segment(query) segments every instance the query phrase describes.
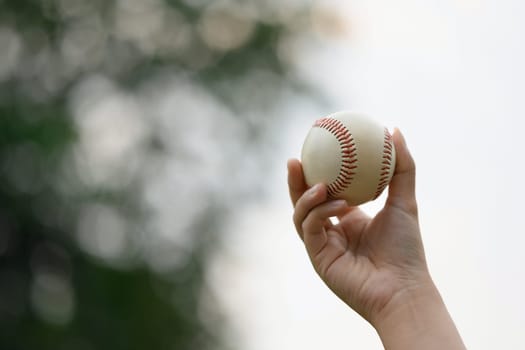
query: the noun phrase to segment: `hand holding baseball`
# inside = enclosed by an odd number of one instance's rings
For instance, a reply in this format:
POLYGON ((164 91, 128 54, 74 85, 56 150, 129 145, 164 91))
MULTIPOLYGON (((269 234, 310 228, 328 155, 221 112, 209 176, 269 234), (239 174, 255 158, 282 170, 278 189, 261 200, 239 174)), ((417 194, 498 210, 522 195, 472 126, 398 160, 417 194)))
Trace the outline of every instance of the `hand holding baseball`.
POLYGON ((397 153, 395 170, 389 186, 389 193, 384 207, 375 217, 370 218, 357 207, 349 207, 345 200, 327 200, 327 185, 318 184, 310 188, 306 185, 301 164, 298 160, 290 160, 288 164, 288 178, 290 195, 295 208, 293 219, 297 230, 304 243, 312 264, 321 278, 335 294, 373 325, 378 332, 386 349, 464 349, 463 344, 432 280, 428 271, 418 223, 417 205, 415 197, 415 165, 401 134, 397 129, 393 136, 393 142, 397 153), (338 217, 339 223, 333 224, 329 217, 338 217))

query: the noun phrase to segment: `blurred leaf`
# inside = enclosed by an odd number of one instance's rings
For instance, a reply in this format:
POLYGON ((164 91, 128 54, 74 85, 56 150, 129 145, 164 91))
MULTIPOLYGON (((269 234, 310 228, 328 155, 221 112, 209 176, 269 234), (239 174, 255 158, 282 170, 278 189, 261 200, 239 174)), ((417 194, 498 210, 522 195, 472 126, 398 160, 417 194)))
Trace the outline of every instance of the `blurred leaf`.
POLYGON ((227 3, 230 10, 249 4, 254 10, 246 20, 254 27, 238 46, 213 45, 202 31, 203 19, 215 2, 144 0, 114 1, 86 0, 0 0, 0 43, 7 42, 0 52, 0 349, 221 349, 227 346, 222 333, 228 325, 215 302, 206 278, 207 255, 212 251, 237 200, 256 191, 257 178, 231 169, 262 173, 265 166, 262 153, 273 106, 286 89, 300 90, 306 86, 288 73, 288 66, 281 60, 277 48, 289 24, 259 18, 260 2, 227 3), (238 178, 249 178, 252 182, 242 185, 238 178))

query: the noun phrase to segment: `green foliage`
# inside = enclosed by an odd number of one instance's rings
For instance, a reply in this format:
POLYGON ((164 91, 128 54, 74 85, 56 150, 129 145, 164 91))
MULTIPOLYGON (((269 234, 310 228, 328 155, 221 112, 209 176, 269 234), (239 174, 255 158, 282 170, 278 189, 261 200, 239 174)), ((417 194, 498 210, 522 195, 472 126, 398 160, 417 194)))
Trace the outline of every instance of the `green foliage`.
MULTIPOLYGON (((155 232, 146 225, 152 210, 143 200, 142 192, 153 163, 145 163, 116 189, 103 183, 87 183, 82 180, 83 170, 73 161, 79 152, 81 131, 71 103, 77 89, 91 76, 105 76, 120 89, 132 94, 158 82, 155 77, 175 73, 184 76, 221 101, 242 121, 242 111, 235 107, 235 92, 224 87, 255 70, 269 72, 278 78, 276 85, 288 84, 287 68, 278 55, 277 44, 287 28, 284 24, 250 16, 253 33, 238 46, 220 50, 208 46, 197 33, 200 20, 209 6, 192 6, 192 1, 133 1, 139 11, 145 12, 137 18, 147 18, 149 6, 159 6, 150 11, 174 9, 193 35, 179 48, 167 50, 149 46, 152 38, 142 38, 142 28, 132 28, 135 32, 126 36, 116 34, 116 10, 126 1, 4 0, 0 2, 0 32, 11 46, 4 48, 4 67, 0 66, 0 349, 219 349, 226 345, 220 334, 226 325, 218 307, 203 306, 203 297, 214 298, 206 282, 206 259, 234 196, 218 196, 208 192, 196 193, 207 198, 207 205, 192 218, 192 231, 184 233, 193 240, 180 263, 162 272, 152 269, 141 248, 155 232), (79 243, 79 229, 104 224, 89 221, 88 208, 104 206, 103 213, 116 213, 124 218, 126 235, 135 243, 126 246, 125 258, 106 259, 95 255, 79 243), (79 28, 82 35, 73 36, 79 28), (10 54, 17 59, 9 62, 10 54)), ((164 159, 166 150, 163 138, 153 123, 142 148, 145 159, 164 159)), ((278 99, 278 90, 269 85, 270 98, 260 102, 259 106, 278 99)), ((244 3, 258 9, 258 1, 244 3)), ((127 24, 133 20, 124 17, 127 24)))

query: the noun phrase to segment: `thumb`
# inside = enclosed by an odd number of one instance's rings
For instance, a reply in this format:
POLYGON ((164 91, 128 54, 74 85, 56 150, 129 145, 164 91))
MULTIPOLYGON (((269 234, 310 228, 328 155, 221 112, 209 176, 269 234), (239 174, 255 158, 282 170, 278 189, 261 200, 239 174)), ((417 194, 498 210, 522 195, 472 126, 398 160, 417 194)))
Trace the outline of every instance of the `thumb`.
POLYGON ((413 214, 417 215, 417 204, 415 196, 415 163, 407 147, 405 139, 400 130, 396 128, 392 136, 396 153, 396 167, 389 186, 389 192, 386 204, 401 208, 413 214))

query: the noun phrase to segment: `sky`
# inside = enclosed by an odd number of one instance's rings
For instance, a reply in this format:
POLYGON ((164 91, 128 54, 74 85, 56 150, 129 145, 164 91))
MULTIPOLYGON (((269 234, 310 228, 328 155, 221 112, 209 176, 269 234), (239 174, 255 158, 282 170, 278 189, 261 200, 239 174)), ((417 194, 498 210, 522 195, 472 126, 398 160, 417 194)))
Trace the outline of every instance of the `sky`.
MULTIPOLYGON (((379 338, 372 327, 333 295, 315 274, 291 223, 292 209, 287 196, 286 177, 286 159, 299 156, 303 141, 313 120, 338 110, 354 110, 370 114, 390 128, 400 127, 417 164, 417 195, 420 211, 420 223, 430 271, 468 348, 483 349, 525 349, 525 279, 523 271, 525 256, 522 252, 525 242, 521 211, 524 197, 522 136, 524 127, 525 47, 523 43, 525 3, 518 0, 487 1, 477 0, 418 1, 412 0, 369 0, 365 1, 324 1, 323 5, 337 10, 344 23, 344 33, 335 38, 318 37, 307 43, 296 43, 296 70, 334 100, 333 110, 324 110, 302 99, 292 99, 283 109, 282 123, 275 128, 282 139, 275 153, 274 168, 267 176, 269 197, 239 210, 213 260, 210 278, 233 323, 232 341, 241 349, 252 350, 297 349, 382 349, 379 338)), ((371 215, 380 209, 386 198, 382 197, 363 206, 371 215)))

